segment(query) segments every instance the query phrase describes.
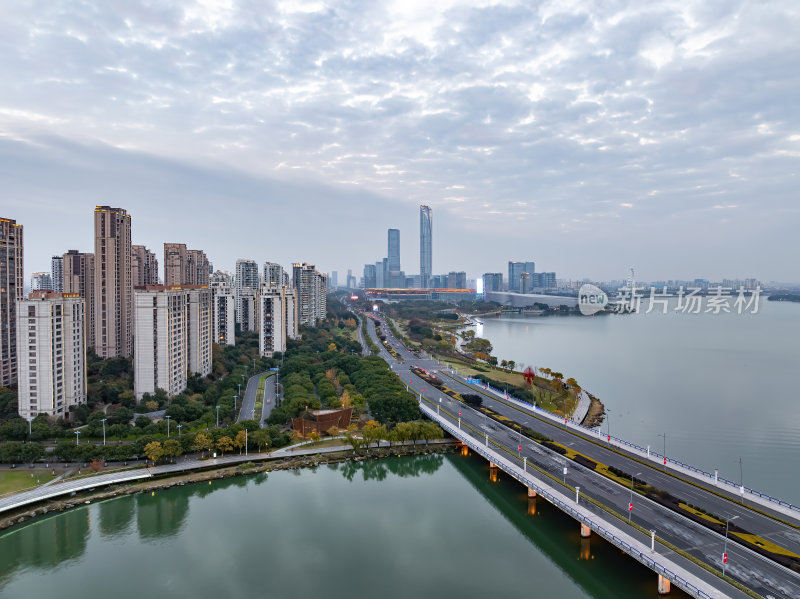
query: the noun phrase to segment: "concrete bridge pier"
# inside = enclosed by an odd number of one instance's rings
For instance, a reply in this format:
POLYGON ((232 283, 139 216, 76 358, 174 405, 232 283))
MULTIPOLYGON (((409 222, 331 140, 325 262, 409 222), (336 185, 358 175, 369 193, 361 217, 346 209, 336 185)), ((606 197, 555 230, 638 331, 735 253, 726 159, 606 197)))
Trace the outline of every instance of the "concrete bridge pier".
POLYGON ((586 538, 590 537, 591 533, 591 528, 583 523, 580 523, 580 535, 582 538, 586 538))
POLYGON ((663 576, 659 574, 658 577, 658 595, 666 595, 670 593, 671 589, 671 585, 670 581, 663 576))
POLYGON ((535 498, 537 497, 537 493, 534 489, 530 488, 528 488, 527 491, 528 498, 535 498))

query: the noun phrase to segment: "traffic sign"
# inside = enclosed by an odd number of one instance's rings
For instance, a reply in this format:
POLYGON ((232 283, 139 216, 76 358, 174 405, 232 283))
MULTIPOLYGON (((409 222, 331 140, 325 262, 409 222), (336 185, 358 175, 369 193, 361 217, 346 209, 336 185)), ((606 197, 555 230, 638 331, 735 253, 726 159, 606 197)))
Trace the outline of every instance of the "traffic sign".
POLYGON ((480 379, 471 378, 467 378, 466 381, 467 384, 481 384, 481 383, 480 379))
POLYGON ((728 555, 727 553, 723 553, 723 563, 727 563, 728 555))
POLYGON ((629 511, 632 511, 633 507, 632 501, 631 503, 630 501, 628 508, 629 506, 629 511))

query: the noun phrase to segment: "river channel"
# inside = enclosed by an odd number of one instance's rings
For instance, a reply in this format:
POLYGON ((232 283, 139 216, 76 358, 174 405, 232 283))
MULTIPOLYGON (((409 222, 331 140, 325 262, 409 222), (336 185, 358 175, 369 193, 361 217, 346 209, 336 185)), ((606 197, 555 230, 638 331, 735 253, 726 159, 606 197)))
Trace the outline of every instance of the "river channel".
MULTIPOLYGON (((216 599, 223 597, 329 598, 376 597, 386 598, 431 597, 470 599, 517 596, 575 598, 657 597, 655 575, 598 538, 580 540, 578 524, 542 500, 528 500, 524 487, 502 475, 493 483, 487 463, 478 457, 455 454, 383 459, 223 480, 116 498, 36 520, 0 535, 0 594, 5 599, 58 596, 63 599, 110 596, 119 599, 168 596, 216 599)), ((673 597, 685 596, 673 587, 673 597)))

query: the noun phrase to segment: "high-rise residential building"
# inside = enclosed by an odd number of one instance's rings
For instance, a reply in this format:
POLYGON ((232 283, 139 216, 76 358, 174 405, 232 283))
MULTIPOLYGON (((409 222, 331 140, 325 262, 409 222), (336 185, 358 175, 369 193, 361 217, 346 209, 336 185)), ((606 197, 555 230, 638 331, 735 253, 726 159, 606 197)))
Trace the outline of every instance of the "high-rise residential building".
POLYGON ((315 267, 306 263, 293 263, 293 285, 296 290, 296 298, 299 324, 315 326, 318 321, 326 318, 327 284, 327 276, 316 271, 315 267))
POLYGON ((270 286, 279 286, 289 285, 289 276, 281 265, 277 263, 265 262, 263 269, 263 277, 262 282, 270 286))
POLYGON ((52 256, 51 261, 51 280, 54 293, 63 293, 63 257, 59 255, 60 256, 52 256))
POLYGON ((488 292, 503 291, 503 277, 502 273, 484 273, 483 278, 483 284, 484 292, 488 292))
POLYGON ((429 288, 432 274, 432 223, 431 208, 426 205, 420 205, 420 276, 422 288, 429 288))
POLYGON ((523 272, 526 272, 530 274, 532 279, 535 272, 535 263, 532 261, 508 261, 508 285, 509 291, 516 292, 520 292, 520 278, 523 272))
POLYGON ((105 206, 96 206, 94 214, 95 246, 94 292, 95 308, 95 350, 100 358, 123 357, 130 357, 133 352, 133 287, 131 277, 131 218, 124 209, 105 206))
POLYGON ((209 276, 209 284, 218 283, 222 283, 234 290, 234 277, 229 272, 217 270, 209 276))
POLYGON ((28 300, 20 300, 17 304, 17 330, 27 332, 26 336, 17 336, 17 352, 19 356, 26 356, 24 368, 20 368, 18 382, 18 410, 21 417, 28 419, 43 414, 69 419, 70 406, 86 403, 86 371, 85 301, 76 294, 66 294, 47 291, 32 291, 28 300))
POLYGON ((23 244, 23 227, 12 219, 0 218, 0 386, 7 387, 15 386, 17 379, 17 339, 16 302, 24 298, 23 244))
POLYGON ((400 262, 400 233, 399 229, 388 229, 388 267, 389 271, 401 271, 400 262))
POLYGON ((220 345, 235 345, 235 295, 230 285, 223 281, 215 281, 210 282, 210 288, 212 292, 213 312, 213 341, 220 345))
POLYGON ((466 279, 466 272, 462 271, 456 272, 457 271, 452 271, 448 273, 447 280, 447 287, 451 289, 465 289, 467 284, 466 279))
POLYGON ((184 284, 207 286, 209 282, 209 262, 205 253, 201 250, 191 249, 187 251, 186 278, 184 284))
POLYGON ((373 288, 377 287, 376 266, 373 264, 366 264, 364 267, 364 288, 373 288))
POLYGON ((134 290, 136 326, 134 361, 134 390, 137 401, 142 399, 146 393, 153 394, 158 389, 163 389, 170 397, 181 393, 186 387, 188 377, 192 374, 204 376, 211 372, 212 338, 212 293, 209 289, 196 286, 172 287, 161 285, 150 285, 134 290))
POLYGON ((287 339, 296 338, 298 334, 297 311, 295 300, 296 292, 294 288, 286 286, 275 286, 265 282, 260 286, 257 298, 259 313, 258 317, 259 327, 259 351, 261 356, 271 357, 277 352, 285 352, 287 339))
POLYGON ((144 245, 131 245, 131 276, 133 287, 159 284, 158 262, 155 253, 149 250, 144 245))
POLYGON ((236 316, 242 332, 256 332, 258 329, 258 308, 256 298, 258 288, 244 287, 238 294, 236 298, 239 308, 236 313, 236 316))
POLYGON ((53 291, 53 287, 51 275, 49 272, 35 272, 32 273, 30 286, 32 291, 37 291, 42 290, 53 291))
POLYGON ((164 243, 164 285, 169 286, 181 286, 187 282, 187 262, 188 258, 186 244, 180 243, 164 243))
POLYGON ((65 294, 76 294, 84 300, 86 324, 85 328, 86 342, 87 347, 95 347, 95 321, 94 272, 95 268, 94 261, 94 253, 81 253, 76 250, 69 250, 63 257, 63 286, 65 294))
MULTIPOLYGON (((242 319, 245 309, 242 305, 242 298, 244 294, 249 298, 254 298, 260 283, 259 273, 257 264, 254 260, 244 259, 239 259, 236 263, 235 281, 236 303, 236 322, 242 325, 242 319), (249 292, 245 291, 249 288, 249 292)), ((253 328, 242 326, 242 330, 255 330, 255 318, 253 310, 256 306, 253 304, 247 314, 247 321, 253 323, 253 328)))

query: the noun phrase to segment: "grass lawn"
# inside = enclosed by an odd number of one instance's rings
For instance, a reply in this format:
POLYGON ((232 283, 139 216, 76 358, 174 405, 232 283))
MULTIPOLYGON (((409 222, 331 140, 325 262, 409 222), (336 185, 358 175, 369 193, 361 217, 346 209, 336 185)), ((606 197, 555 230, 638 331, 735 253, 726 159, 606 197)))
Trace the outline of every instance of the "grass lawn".
MULTIPOLYGON (((51 470, 38 469, 34 470, 29 470, 23 467, 19 467, 14 470, 4 470, 0 471, 0 494, 10 493, 30 488, 51 481, 54 477, 51 470), (30 476, 33 472, 33 477, 30 476)), ((56 477, 60 474, 57 470, 56 477)))

